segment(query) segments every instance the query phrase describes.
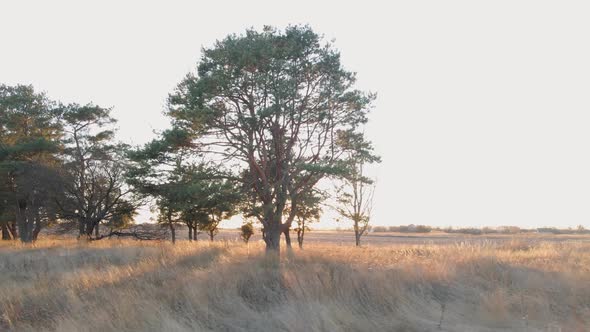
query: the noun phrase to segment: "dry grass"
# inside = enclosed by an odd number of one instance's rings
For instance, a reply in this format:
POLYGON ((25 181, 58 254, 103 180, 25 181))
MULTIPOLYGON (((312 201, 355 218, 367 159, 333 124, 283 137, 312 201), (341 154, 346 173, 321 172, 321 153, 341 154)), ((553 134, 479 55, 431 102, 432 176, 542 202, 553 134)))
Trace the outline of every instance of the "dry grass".
POLYGON ((277 270, 264 258, 261 244, 252 244, 249 248, 239 243, 181 243, 176 244, 109 240, 87 244, 69 240, 42 240, 32 247, 11 243, 0 243, 0 330, 32 331, 304 331, 426 331, 445 331, 590 331, 590 242, 532 242, 517 239, 503 244, 394 245, 358 248, 328 244, 316 244, 284 256, 277 270))

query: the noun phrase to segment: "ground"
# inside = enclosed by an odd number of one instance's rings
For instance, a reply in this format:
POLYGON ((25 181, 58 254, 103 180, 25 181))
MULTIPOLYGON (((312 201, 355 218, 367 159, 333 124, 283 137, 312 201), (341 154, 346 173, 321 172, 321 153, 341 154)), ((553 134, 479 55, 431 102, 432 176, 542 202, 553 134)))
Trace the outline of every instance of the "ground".
POLYGON ((348 240, 349 233, 311 232, 304 250, 283 251, 279 266, 265 256, 262 243, 254 241, 248 245, 230 240, 237 234, 223 231, 218 241, 178 242, 175 246, 166 241, 103 240, 84 244, 72 239, 42 239, 32 246, 6 241, 0 242, 0 330, 17 331, 377 331, 590 331, 590 238, 581 236, 499 236, 487 238, 435 235, 412 237, 396 234, 377 235, 366 238, 365 246, 356 249, 348 240))

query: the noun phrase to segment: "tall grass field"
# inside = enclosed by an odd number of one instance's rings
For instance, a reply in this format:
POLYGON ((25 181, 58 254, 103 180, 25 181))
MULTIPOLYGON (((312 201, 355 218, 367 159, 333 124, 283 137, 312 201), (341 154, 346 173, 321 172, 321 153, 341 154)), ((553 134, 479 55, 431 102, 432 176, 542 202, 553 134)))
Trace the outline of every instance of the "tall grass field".
POLYGON ((548 242, 515 237, 503 242, 424 244, 393 244, 356 248, 351 245, 312 243, 288 253, 284 247, 278 266, 268 259, 260 242, 246 244, 232 241, 198 242, 179 241, 176 246, 164 241, 103 240, 87 243, 70 240, 43 239, 31 246, 4 240, 0 245, 0 331, 590 331, 590 242, 578 241, 548 242))

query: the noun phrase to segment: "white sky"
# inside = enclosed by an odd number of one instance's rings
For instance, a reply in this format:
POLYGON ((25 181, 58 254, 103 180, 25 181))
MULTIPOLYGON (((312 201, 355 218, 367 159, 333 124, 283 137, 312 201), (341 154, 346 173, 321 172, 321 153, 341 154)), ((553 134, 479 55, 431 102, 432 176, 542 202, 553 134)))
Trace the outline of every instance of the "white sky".
POLYGON ((586 1, 363 1, 352 4, 338 1, 207 1, 205 5, 197 1, 0 1, 0 84, 27 83, 64 102, 93 102, 102 106, 114 106, 122 140, 139 145, 153 137, 152 131, 165 128, 168 122, 161 114, 166 96, 186 73, 194 69, 202 48, 230 33, 239 33, 250 27, 307 23, 330 39, 335 38, 346 68, 358 72, 359 88, 379 93, 368 132, 384 162, 377 168, 378 182, 373 220, 378 225, 414 223, 447 226, 517 225, 521 227, 590 225, 590 3, 586 1))

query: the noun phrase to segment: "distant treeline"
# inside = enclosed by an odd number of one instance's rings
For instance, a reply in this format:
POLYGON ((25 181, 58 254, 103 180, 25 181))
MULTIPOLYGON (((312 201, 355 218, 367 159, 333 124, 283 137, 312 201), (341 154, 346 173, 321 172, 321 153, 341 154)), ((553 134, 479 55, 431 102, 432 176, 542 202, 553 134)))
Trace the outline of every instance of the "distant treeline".
POLYGON ((458 228, 448 227, 444 228, 427 226, 428 225, 412 225, 390 226, 375 226, 371 228, 371 231, 376 233, 383 232, 416 233, 429 233, 433 231, 440 232, 476 235, 487 234, 510 234, 533 233, 566 234, 590 234, 590 230, 586 229, 581 225, 575 228, 560 229, 547 227, 532 229, 526 229, 515 226, 487 227, 479 228, 458 228))
POLYGON ((412 233, 430 233, 433 229, 432 227, 423 225, 402 225, 400 226, 376 226, 372 227, 372 232, 391 232, 412 233))

